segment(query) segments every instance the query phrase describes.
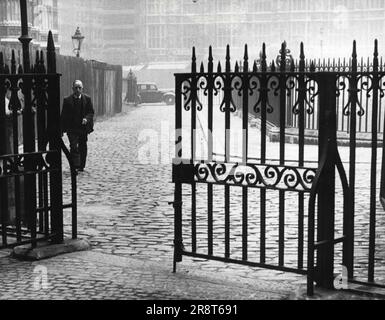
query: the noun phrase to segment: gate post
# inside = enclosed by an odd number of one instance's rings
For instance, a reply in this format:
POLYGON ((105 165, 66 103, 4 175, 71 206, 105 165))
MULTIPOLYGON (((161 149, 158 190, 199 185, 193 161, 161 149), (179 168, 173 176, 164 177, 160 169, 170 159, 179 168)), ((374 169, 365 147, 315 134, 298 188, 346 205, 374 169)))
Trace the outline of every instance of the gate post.
POLYGON ((130 103, 137 103, 137 79, 135 75, 132 71, 131 68, 127 77, 127 89, 125 98, 125 102, 130 103))
POLYGON ((328 73, 318 74, 319 98, 319 162, 324 156, 326 161, 324 165, 323 173, 320 177, 318 200, 317 227, 317 240, 318 244, 317 261, 315 279, 318 286, 329 289, 334 289, 333 285, 334 277, 333 273, 334 269, 334 260, 335 202, 335 162, 337 147, 336 124, 336 90, 335 86, 336 82, 335 74, 328 73), (327 153, 325 158, 325 152, 327 153))
POLYGON ((61 150, 61 139, 60 116, 60 77, 56 73, 56 56, 52 33, 50 30, 48 37, 47 54, 47 70, 49 75, 48 94, 48 129, 49 151, 56 151, 51 157, 50 165, 56 170, 50 174, 51 210, 51 220, 52 232, 54 235, 53 242, 57 244, 63 242, 64 238, 63 222, 62 173, 61 150))
MULTIPOLYGON (((385 129, 383 135, 382 155, 381 169, 380 192, 380 201, 384 210, 385 210, 385 129)), ((385 120, 384 122, 384 129, 385 127, 385 120)))
MULTIPOLYGON (((7 145, 6 122, 6 114, 5 110, 6 106, 5 101, 5 78, 0 78, 0 156, 7 154, 7 145)), ((6 228, 7 219, 8 215, 8 190, 7 181, 4 179, 0 179, 0 224, 3 230, 6 228)), ((3 64, 3 55, 0 51, 0 76, 4 73, 3 64)), ((3 244, 7 244, 7 232, 3 231, 1 236, 3 244)), ((3 165, 3 163, 0 163, 0 169, 3 165)))
POLYGON ((173 182, 175 183, 174 196, 173 209, 174 207, 174 246, 173 269, 174 274, 176 271, 176 263, 182 261, 183 242, 182 229, 182 183, 175 178, 174 171, 177 165, 181 164, 182 158, 182 112, 181 89, 182 82, 176 76, 175 81, 175 90, 176 94, 175 107, 175 157, 173 161, 173 182))
MULTIPOLYGON (((384 210, 385 210, 385 131, 384 129, 383 135, 382 155, 381 169, 380 192, 380 201, 384 210)), ((384 122, 384 127, 385 129, 385 120, 384 122)))

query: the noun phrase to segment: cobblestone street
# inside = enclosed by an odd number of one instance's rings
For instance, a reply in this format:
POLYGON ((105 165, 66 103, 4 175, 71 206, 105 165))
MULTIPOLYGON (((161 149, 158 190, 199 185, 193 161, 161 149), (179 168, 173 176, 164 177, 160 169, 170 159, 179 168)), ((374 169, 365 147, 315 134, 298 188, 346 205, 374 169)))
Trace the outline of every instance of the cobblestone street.
MULTIPOLYGON (((2 284, 3 290, 0 298, 7 299, 17 298, 48 299, 165 299, 290 299, 307 283, 304 276, 283 272, 185 257, 178 265, 176 274, 172 274, 174 210, 168 202, 173 201, 174 186, 171 182, 171 162, 174 152, 174 106, 154 105, 126 106, 124 112, 110 119, 98 119, 95 126, 95 132, 89 136, 89 154, 86 170, 78 175, 78 236, 91 242, 93 248, 90 252, 62 256, 41 262, 47 269, 54 289, 44 293, 29 290, 27 295, 16 293, 12 288, 26 288, 25 277, 32 282, 34 266, 41 263, 20 262, 9 264, 9 257, 0 258, 2 271, 14 274, 2 284), (208 283, 202 274, 214 281, 208 283), (162 289, 165 283, 169 283, 170 287, 162 289), (189 281, 182 281, 188 275, 189 281)), ((291 258, 296 256, 296 208, 292 206, 289 196, 286 217, 286 262, 295 263, 291 258)), ((232 195, 231 227, 232 255, 239 258, 242 221, 237 205, 240 201, 235 190, 232 195)), ((277 257, 277 231, 275 225, 277 202, 273 194, 268 203, 272 213, 268 218, 267 242, 268 258, 274 263, 277 257)), ((198 227, 198 249, 205 253, 206 205, 204 190, 197 189, 198 227)), ((258 218, 250 216, 250 259, 257 258, 257 232, 258 218)), ((222 239, 223 224, 219 215, 214 223, 215 231, 215 250, 218 255, 223 248, 222 239)), ((64 159, 65 204, 70 201, 70 178, 68 165, 64 159)), ((253 189, 250 193, 250 210, 258 206, 258 192, 253 189)), ((71 212, 68 208, 65 212, 66 236, 71 237, 70 220, 71 212)), ((188 217, 189 197, 190 190, 184 190, 185 211, 188 217)), ((184 239, 186 247, 190 245, 188 221, 184 221, 186 235, 184 239)), ((215 201, 216 213, 220 214, 223 201, 220 196, 215 201)), ((360 160, 364 162, 369 158, 363 150, 360 160)), ((295 154, 295 146, 288 146, 289 153, 295 154)), ((362 198, 367 202, 367 194, 363 193, 362 198)), ((316 154, 310 151, 312 158, 316 160, 316 154)), ((238 122, 234 116, 234 125, 238 122)), ((219 189, 218 194, 224 194, 219 189)))
MULTIPOLYGON (((173 218, 173 209, 167 202, 173 200, 173 186, 171 182, 171 164, 159 164, 159 160, 152 163, 142 163, 137 159, 141 149, 147 141, 141 141, 141 134, 156 134, 155 138, 159 140, 160 128, 162 121, 172 126, 173 122, 168 122, 173 115, 171 107, 164 105, 145 105, 137 108, 131 108, 127 111, 110 119, 102 121, 96 123, 95 132, 89 136, 89 151, 88 162, 85 172, 78 175, 79 231, 79 237, 85 237, 91 241, 95 251, 126 256, 139 256, 148 258, 152 260, 160 260, 170 261, 173 238, 172 230, 173 218)), ((68 167, 64 167, 64 174, 68 182, 69 174, 68 167)), ((160 151, 153 146, 157 156, 160 151)))

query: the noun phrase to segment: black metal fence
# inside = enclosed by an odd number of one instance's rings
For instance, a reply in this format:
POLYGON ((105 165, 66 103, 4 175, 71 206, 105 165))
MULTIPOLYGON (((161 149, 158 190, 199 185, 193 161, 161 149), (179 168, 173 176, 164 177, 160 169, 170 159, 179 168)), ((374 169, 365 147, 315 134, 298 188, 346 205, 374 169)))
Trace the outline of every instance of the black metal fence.
MULTIPOLYGON (((373 103, 373 98, 371 94, 372 89, 370 79, 363 75, 358 79, 357 86, 359 92, 357 96, 357 102, 359 109, 356 118, 356 131, 359 133, 371 133, 373 129, 372 125, 373 103)), ((312 62, 315 67, 315 71, 322 72, 353 72, 354 68, 358 72, 373 72, 374 67, 373 62, 369 58, 365 61, 362 57, 360 61, 351 59, 327 59, 312 62)), ((351 128, 351 120, 347 113, 349 102, 349 82, 347 77, 339 77, 337 85, 338 94, 336 100, 337 130, 343 132, 349 132, 351 128)), ((296 115, 290 112, 298 98, 298 83, 292 83, 292 89, 289 95, 288 109, 289 113, 288 126, 298 127, 297 119, 296 115)), ((312 114, 307 115, 306 124, 306 129, 318 129, 318 108, 319 110, 318 100, 314 100, 308 99, 309 104, 314 111, 312 114)), ((384 116, 383 101, 379 99, 378 104, 376 129, 378 133, 384 133, 384 116)), ((378 64, 378 71, 381 72, 385 69, 381 57, 378 64)), ((380 92, 382 92, 384 83, 380 82, 379 87, 380 92)), ((315 83, 309 83, 309 88, 315 86, 315 83)), ((306 61, 305 66, 308 67, 311 62, 306 61)))
MULTIPOLYGON (((366 146, 370 144, 370 134, 373 130, 372 123, 372 115, 373 97, 371 94, 372 89, 370 79, 362 75, 358 80, 357 86, 359 90, 357 97, 357 102, 359 106, 359 112, 356 117, 356 130, 358 134, 359 144, 366 146)), ((373 71, 373 62, 368 57, 365 61, 362 57, 353 67, 353 59, 326 59, 310 60, 304 59, 305 70, 310 70, 312 65, 316 72, 352 72, 354 67, 359 72, 369 72, 373 71)), ((350 118, 347 113, 349 102, 349 83, 347 78, 340 77, 336 85, 338 92, 336 99, 336 115, 339 144, 348 144, 348 138, 351 127, 350 118)), ((295 112, 299 91, 299 82, 294 79, 286 84, 287 88, 286 97, 286 124, 288 136, 298 135, 298 117, 295 112)), ((305 114, 305 137, 314 138, 314 133, 318 130, 319 120, 319 99, 312 99, 314 91, 318 90, 316 81, 310 81, 307 83, 306 102, 307 106, 312 112, 305 114)), ((279 95, 276 96, 272 95, 269 100, 271 107, 267 116, 267 121, 271 124, 268 130, 269 137, 278 141, 279 137, 274 137, 274 130, 280 127, 280 117, 279 108, 274 107, 279 104, 279 95)), ((379 141, 382 145, 382 135, 384 131, 385 112, 382 99, 379 99, 378 104, 376 129, 378 134, 379 141)), ((286 67, 287 71, 293 71, 298 69, 298 60, 293 59, 290 54, 290 50, 285 50, 288 55, 286 67)), ((249 112, 251 117, 260 119, 260 114, 256 113, 251 104, 249 104, 249 112)), ((237 95, 233 95, 234 103, 240 106, 242 98, 237 95)), ((255 61, 253 68, 255 70, 261 69, 261 59, 255 61)), ((382 72, 385 67, 381 58, 379 58, 378 71, 382 72)), ((273 60, 271 64, 267 66, 267 70, 275 70, 277 62, 273 60)), ((379 87, 381 93, 384 89, 384 83, 380 82, 379 87)), ((243 68, 241 60, 238 67, 241 72, 243 68)), ((279 58, 275 60, 279 62, 279 58)))
POLYGON ((51 31, 48 38, 47 57, 47 65, 42 52, 36 53, 36 62, 31 68, 31 73, 24 73, 21 65, 17 66, 14 51, 12 54, 11 65, 4 64, 4 54, 0 53, 0 228, 1 238, 0 247, 10 247, 22 244, 31 243, 34 248, 38 241, 49 240, 55 243, 63 242, 63 209, 72 208, 72 236, 76 238, 76 172, 71 164, 71 176, 72 204, 63 205, 62 160, 62 150, 68 157, 69 154, 61 138, 60 121, 60 74, 56 74, 56 60, 55 49, 51 31))
POLYGON ((349 281, 358 281, 354 276, 366 274, 363 282, 382 286, 374 272, 376 267, 381 270, 384 263, 382 247, 376 233, 376 225, 383 218, 377 215, 379 200, 379 179, 377 170, 381 101, 384 97, 383 85, 385 73, 379 62, 377 42, 370 68, 359 68, 355 41, 349 69, 343 65, 333 69, 315 65, 314 61, 306 64, 303 44, 298 63, 287 57, 285 43, 281 47, 279 59, 268 66, 264 44, 259 68, 256 63, 250 68, 246 45, 242 70, 237 63, 231 68, 230 51, 228 46, 224 70, 219 62, 215 71, 210 47, 207 71, 202 63, 198 72, 194 48, 191 73, 176 75, 176 150, 173 168, 175 223, 174 272, 183 255, 249 265, 304 274, 308 276, 308 293, 313 294, 313 281, 326 288, 333 288, 335 265, 337 260, 347 268, 349 281), (364 169, 357 167, 357 136, 362 128, 369 133, 370 157, 364 169), (279 144, 270 144, 267 137, 268 115, 277 113, 279 144), (234 154, 233 142, 238 134, 232 124, 236 110, 241 112, 240 154, 234 154), (344 151, 343 163, 337 143, 337 131, 347 129, 349 145, 344 151), (287 124, 289 120, 297 127, 295 149, 286 144, 287 124), (309 126, 309 117, 312 128, 317 129, 316 136, 317 146, 305 146, 305 131, 309 126), (252 130, 249 121, 250 111, 260 116, 259 131, 252 130), (369 207, 363 213, 355 198, 366 191, 364 198, 369 201, 369 207), (214 144, 222 139, 221 150, 214 144), (367 105, 361 104, 364 96, 367 105), (360 185, 355 184, 359 175, 360 185))

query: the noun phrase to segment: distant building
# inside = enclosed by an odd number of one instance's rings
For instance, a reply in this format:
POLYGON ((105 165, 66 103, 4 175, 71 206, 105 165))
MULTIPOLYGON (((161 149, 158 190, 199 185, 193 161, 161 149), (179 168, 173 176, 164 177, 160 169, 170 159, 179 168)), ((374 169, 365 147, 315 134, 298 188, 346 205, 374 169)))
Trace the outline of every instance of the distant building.
POLYGON ((104 4, 103 20, 104 30, 104 35, 103 50, 104 56, 108 59, 110 63, 121 64, 133 64, 138 62, 142 54, 138 50, 137 46, 139 34, 138 33, 139 25, 138 4, 142 1, 132 0, 107 0, 104 4))
POLYGON ((61 54, 74 56, 72 38, 78 26, 81 32, 85 37, 85 38, 82 44, 80 55, 82 57, 98 60, 102 59, 103 41, 103 1, 95 0, 84 0, 80 1, 76 0, 58 0, 59 41, 61 48, 61 54))
MULTIPOLYGON (((142 63, 161 61, 171 62, 188 60, 191 56, 191 47, 195 46, 198 57, 205 59, 208 53, 208 46, 212 46, 215 59, 223 59, 226 45, 230 44, 232 58, 240 59, 243 55, 244 44, 248 44, 250 57, 258 57, 263 42, 267 44, 268 56, 272 60, 277 53, 281 44, 285 39, 294 57, 298 57, 300 41, 304 42, 306 56, 310 58, 337 57, 346 57, 350 55, 353 40, 357 40, 358 55, 363 56, 372 56, 374 38, 379 39, 380 49, 385 41, 385 0, 333 0, 325 1, 303 0, 195 0, 112 0, 28 0, 28 18, 33 50, 46 47, 48 29, 53 31, 55 43, 62 54, 73 55, 72 36, 78 26, 85 37, 80 54, 83 58, 103 61, 114 64, 131 65, 142 63)), ((17 39, 20 35, 20 17, 19 0, 0 0, 0 49, 7 50, 13 48, 20 51, 21 45, 17 39)))
POLYGON ((59 24, 59 39, 61 46, 61 54, 73 55, 72 35, 74 34, 77 27, 79 27, 81 32, 85 37, 80 54, 83 58, 103 61, 114 64, 129 64, 136 63, 139 58, 139 53, 137 52, 138 18, 137 3, 140 1, 132 0, 58 0, 59 24))
MULTIPOLYGON (((29 34, 33 40, 31 42, 31 51, 33 52, 38 49, 45 49, 47 44, 47 36, 50 29, 53 33, 55 44, 59 51, 58 42, 58 30, 57 7, 57 0, 27 0, 28 14, 29 34)), ((11 57, 10 52, 12 49, 16 50, 18 62, 20 62, 22 44, 18 40, 21 34, 20 7, 19 0, 0 0, 0 51, 5 51, 7 59, 11 57)))

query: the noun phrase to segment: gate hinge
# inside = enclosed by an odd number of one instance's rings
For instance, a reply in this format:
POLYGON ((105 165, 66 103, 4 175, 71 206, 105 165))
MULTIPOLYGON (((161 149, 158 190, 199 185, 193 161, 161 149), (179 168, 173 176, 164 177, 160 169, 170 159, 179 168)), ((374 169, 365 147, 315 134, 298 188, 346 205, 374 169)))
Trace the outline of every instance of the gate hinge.
POLYGON ((175 208, 181 208, 183 204, 183 202, 181 201, 177 202, 173 201, 168 202, 168 205, 172 205, 174 209, 175 208))

